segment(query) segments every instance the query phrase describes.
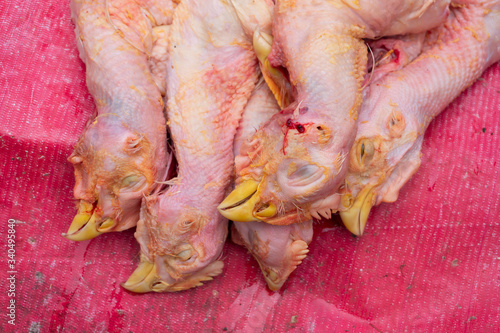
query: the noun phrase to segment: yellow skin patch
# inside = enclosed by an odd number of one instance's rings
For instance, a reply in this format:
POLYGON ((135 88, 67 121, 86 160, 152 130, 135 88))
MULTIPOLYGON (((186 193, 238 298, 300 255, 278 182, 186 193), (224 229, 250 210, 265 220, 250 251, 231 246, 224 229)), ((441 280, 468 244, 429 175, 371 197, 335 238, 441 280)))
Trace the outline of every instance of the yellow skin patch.
POLYGON ((278 0, 277 3, 277 9, 278 13, 280 13, 285 12, 291 8, 294 8, 296 3, 296 0, 278 0))

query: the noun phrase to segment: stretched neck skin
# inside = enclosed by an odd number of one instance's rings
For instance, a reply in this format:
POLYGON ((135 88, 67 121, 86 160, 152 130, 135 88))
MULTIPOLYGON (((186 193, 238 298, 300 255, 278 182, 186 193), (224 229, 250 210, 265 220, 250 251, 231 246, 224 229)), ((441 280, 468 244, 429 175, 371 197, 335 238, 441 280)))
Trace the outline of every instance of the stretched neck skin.
POLYGON ((80 52, 80 56, 86 65, 86 78, 88 88, 95 100, 98 114, 112 113, 114 118, 144 132, 157 132, 158 127, 165 123, 162 111, 163 103, 159 90, 156 86, 149 70, 148 57, 151 52, 153 41, 152 24, 167 24, 171 22, 174 5, 171 1, 163 1, 165 8, 161 10, 146 1, 135 4, 127 0, 102 1, 96 1, 96 5, 89 10, 89 6, 82 1, 72 1, 73 13, 79 13, 82 7, 87 10, 86 15, 75 15, 77 43, 80 52), (122 17, 125 11, 135 15, 129 15, 125 21, 122 17), (117 53, 118 49, 121 54, 117 64, 117 53), (147 11, 151 15, 147 17, 142 13, 147 11))
POLYGON ((472 6, 462 10, 455 10, 451 12, 449 21, 442 27, 430 33, 426 40, 422 54, 402 70, 391 73, 369 88, 367 99, 360 114, 360 127, 358 136, 367 136, 376 135, 380 128, 385 128, 387 119, 373 112, 383 110, 382 103, 387 102, 386 96, 391 96, 391 106, 397 106, 407 120, 416 130, 418 135, 422 135, 432 120, 465 89, 475 82, 486 68, 500 59, 499 42, 499 15, 493 12, 484 17, 485 9, 472 6), (378 119, 376 127, 372 119, 378 119))
MULTIPOLYGON (((445 21, 449 12, 447 0, 440 0, 431 2, 423 0, 411 1, 347 1, 285 0, 277 0, 274 12, 273 32, 274 38, 273 50, 268 60, 275 66, 284 66, 289 70, 291 83, 296 87, 297 93, 296 100, 303 103, 307 102, 314 103, 321 107, 333 107, 340 112, 359 110, 361 81, 366 69, 366 48, 361 38, 373 38, 390 35, 422 32, 437 26, 445 21)), ((332 109, 317 109, 318 114, 327 116, 332 113, 332 109)))
POLYGON ((244 32, 233 8, 228 2, 217 0, 198 1, 184 0, 176 9, 170 32, 169 57, 167 61, 167 114, 179 168, 178 178, 166 192, 147 199, 137 228, 136 237, 149 261, 154 260, 158 274, 156 278, 166 283, 160 291, 173 291, 190 288, 220 273, 223 263, 218 261, 227 235, 227 220, 217 212, 217 206, 223 198, 232 180, 234 159, 232 149, 234 136, 245 105, 254 87, 257 76, 257 62, 249 40, 244 32))
POLYGON ((448 22, 427 33, 423 51, 415 60, 402 69, 387 75, 369 87, 359 118, 359 127, 355 146, 358 156, 354 152, 351 157, 351 169, 346 178, 352 193, 356 200, 346 215, 341 215, 345 224, 355 227, 349 230, 361 235, 371 206, 383 202, 393 202, 397 199, 399 191, 417 170, 420 164, 420 151, 424 133, 432 119, 436 116, 464 90, 476 81, 483 72, 492 64, 500 60, 500 27, 499 2, 492 7, 492 3, 476 5, 470 4, 455 8, 451 11, 448 22), (376 147, 371 156, 364 159, 359 158, 359 148, 361 144, 366 145, 371 142, 376 147), (353 218, 362 215, 364 220, 359 222, 353 218))
POLYGON ((172 186, 163 200, 190 203, 210 214, 214 219, 223 220, 215 208, 222 199, 231 181, 234 161, 232 149, 233 139, 242 113, 256 80, 257 61, 251 50, 250 42, 241 29, 236 26, 239 22, 233 12, 228 12, 232 17, 231 23, 233 31, 238 32, 228 35, 214 28, 210 32, 210 39, 198 41, 200 52, 193 52, 193 47, 183 40, 198 39, 194 26, 193 31, 186 28, 181 35, 173 31, 171 43, 176 47, 172 50, 168 68, 167 96, 171 96, 168 102, 167 112, 179 167, 178 182, 172 186), (233 41, 239 45, 230 45, 233 41), (192 68, 200 68, 193 72, 192 68))
POLYGON ((354 141, 357 124, 357 116, 362 100, 361 89, 367 61, 367 49, 362 38, 382 36, 395 33, 419 32, 441 23, 448 16, 447 1, 437 1, 430 5, 424 1, 415 1, 408 5, 399 1, 377 2, 364 1, 353 3, 346 1, 278 0, 274 10, 273 47, 269 59, 271 64, 276 67, 282 66, 288 69, 291 83, 295 88, 295 102, 287 108, 306 107, 308 111, 294 119, 300 122, 324 123, 332 131, 332 142, 324 152, 334 158, 340 155, 342 164, 337 166, 340 170, 332 170, 333 178, 329 185, 334 192, 346 174, 348 160, 347 156, 354 141), (406 20, 405 24, 401 24, 400 20, 406 20), (373 13, 389 13, 376 15, 373 13))
MULTIPOLYGON (((275 18, 273 29, 274 41, 269 59, 271 64, 276 67, 282 66, 288 69, 291 84, 295 87, 295 101, 283 112, 289 112, 298 107, 307 109, 299 115, 294 115, 294 120, 303 123, 310 123, 327 126, 332 134, 332 141, 323 152, 334 158, 338 156, 347 156, 354 139, 357 115, 362 100, 361 91, 362 80, 365 72, 367 49, 362 39, 362 29, 351 24, 332 19, 332 5, 318 4, 313 5, 305 1, 292 4, 285 1, 278 1, 274 11, 275 18)), ((345 158, 342 165, 338 165, 339 170, 330 170, 333 177, 330 184, 333 190, 340 184, 347 170, 345 158)))
MULTIPOLYGON (((200 210, 219 224, 225 219, 217 212, 216 207, 223 198, 232 178, 234 161, 232 149, 233 139, 244 107, 255 83, 257 63, 251 49, 250 41, 245 35, 235 14, 230 6, 226 6, 222 9, 229 18, 221 22, 204 12, 207 8, 194 9, 189 11, 191 27, 187 24, 179 24, 181 32, 173 31, 171 39, 172 50, 168 68, 167 94, 170 98, 167 111, 179 166, 178 184, 172 186, 162 200, 162 206, 173 204, 183 204, 200 210), (207 36, 199 36, 199 30, 206 31, 207 36), (224 29, 228 29, 227 25, 231 28, 232 34, 225 33, 224 29)), ((224 7, 218 2, 217 6, 224 7)))
MULTIPOLYGON (((158 145, 164 146, 166 139, 166 128, 161 94, 156 86, 149 70, 148 55, 152 46, 152 32, 150 19, 163 24, 170 23, 173 4, 169 1, 165 3, 166 10, 160 11, 143 3, 142 6, 122 0, 108 1, 98 1, 92 6, 85 2, 76 0, 71 2, 73 17, 76 27, 77 44, 80 55, 86 66, 86 80, 89 91, 95 99, 98 116, 106 116, 106 121, 119 124, 145 134, 158 145), (133 18, 129 20, 122 20, 123 11, 134 13, 133 18), (142 15, 141 10, 149 10, 152 14, 149 19, 142 15), (117 63, 117 54, 119 50, 119 60, 117 63), (85 15, 80 11, 86 10, 85 15)), ((157 166, 160 170, 164 169, 166 157, 164 149, 158 152, 157 161, 157 166)))
MULTIPOLYGON (((296 88, 296 102, 306 106, 312 105, 315 112, 321 116, 337 120, 348 120, 347 115, 355 119, 361 103, 360 89, 363 76, 366 70, 366 47, 361 38, 374 38, 389 35, 423 32, 444 22, 449 12, 448 7, 449 1, 444 0, 431 2, 423 0, 411 1, 347 1, 285 0, 277 0, 274 12, 273 33, 274 37, 273 48, 269 60, 273 66, 283 66, 288 69, 291 82, 296 88)), ((355 129, 355 122, 349 122, 347 132, 355 129)))

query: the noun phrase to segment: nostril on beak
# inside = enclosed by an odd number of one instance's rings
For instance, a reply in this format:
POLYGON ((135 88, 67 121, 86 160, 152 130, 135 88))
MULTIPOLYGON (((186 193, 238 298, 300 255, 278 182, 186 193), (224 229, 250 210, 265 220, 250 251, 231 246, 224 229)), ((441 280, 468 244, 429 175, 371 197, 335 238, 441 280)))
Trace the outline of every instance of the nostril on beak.
POLYGON ((269 218, 273 217, 277 214, 277 210, 276 205, 270 202, 268 202, 260 205, 258 209, 255 211, 254 215, 259 218, 269 218))
POLYGON ((100 223, 100 224, 97 229, 100 232, 107 232, 111 230, 115 225, 116 224, 114 219, 110 218, 109 218, 100 223))
POLYGON ((342 206, 348 209, 353 205, 354 201, 354 199, 351 193, 345 193, 341 198, 341 200, 342 206))
POLYGON ((257 210, 256 212, 258 213, 263 211, 269 207, 269 203, 267 203, 260 205, 260 206, 257 210))

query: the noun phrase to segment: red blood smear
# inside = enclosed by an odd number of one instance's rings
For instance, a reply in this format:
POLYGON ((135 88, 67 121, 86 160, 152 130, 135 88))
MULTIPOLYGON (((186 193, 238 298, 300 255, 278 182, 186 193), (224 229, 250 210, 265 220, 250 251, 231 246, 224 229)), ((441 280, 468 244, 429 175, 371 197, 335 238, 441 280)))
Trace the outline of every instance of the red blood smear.
POLYGON ((305 129, 304 125, 308 125, 311 123, 302 124, 298 122, 294 122, 293 120, 289 118, 286 122, 286 127, 287 127, 284 134, 283 145, 283 146, 282 150, 284 155, 286 155, 286 151, 285 150, 288 144, 287 135, 289 130, 291 129, 295 129, 300 133, 304 133, 305 129))
POLYGON ((399 59, 400 51, 396 48, 395 48, 393 53, 394 57, 393 58, 395 63, 399 63, 399 59))

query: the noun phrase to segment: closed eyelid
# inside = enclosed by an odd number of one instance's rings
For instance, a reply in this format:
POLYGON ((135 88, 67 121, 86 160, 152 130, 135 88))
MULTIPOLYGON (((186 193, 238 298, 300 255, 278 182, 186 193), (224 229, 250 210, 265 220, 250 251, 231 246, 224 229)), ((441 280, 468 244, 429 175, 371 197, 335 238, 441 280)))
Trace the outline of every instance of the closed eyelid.
POLYGON ((303 186, 310 185, 311 183, 316 181, 324 175, 323 169, 316 165, 310 164, 301 167, 291 174, 289 177, 290 182, 289 183, 290 186, 303 186))
POLYGON ((301 178, 306 178, 311 175, 320 168, 315 165, 308 164, 310 165, 305 165, 295 170, 295 171, 288 177, 292 179, 301 178))

